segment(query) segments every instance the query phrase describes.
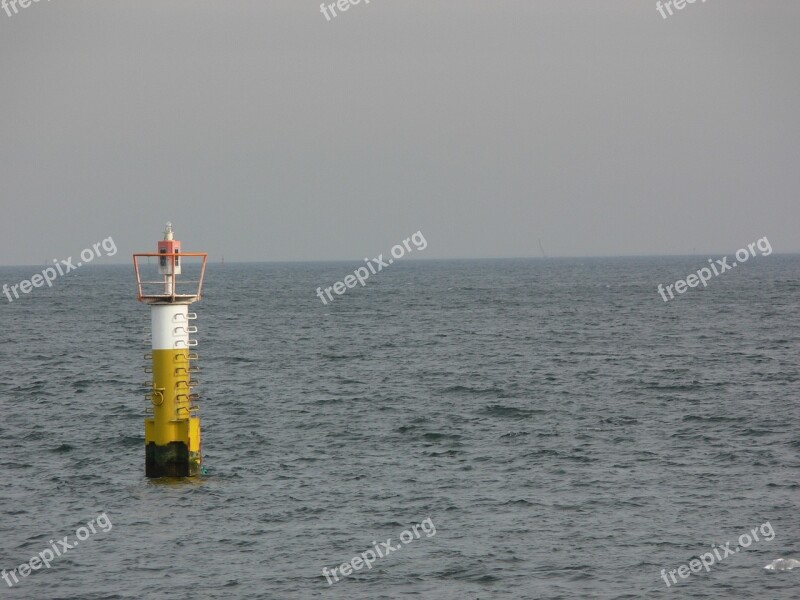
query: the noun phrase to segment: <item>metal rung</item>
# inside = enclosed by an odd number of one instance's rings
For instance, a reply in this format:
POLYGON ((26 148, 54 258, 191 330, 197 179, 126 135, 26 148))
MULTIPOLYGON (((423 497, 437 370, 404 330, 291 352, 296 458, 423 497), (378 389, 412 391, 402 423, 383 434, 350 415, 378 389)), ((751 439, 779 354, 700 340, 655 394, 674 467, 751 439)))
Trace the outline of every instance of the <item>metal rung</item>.
POLYGON ((186 327, 180 326, 173 329, 173 334, 179 335, 181 331, 187 334, 193 334, 198 333, 198 328, 195 326, 190 326, 186 327))
POLYGON ((200 367, 190 367, 187 371, 187 368, 183 367, 175 367, 175 375, 178 376, 194 374, 200 373, 200 367))

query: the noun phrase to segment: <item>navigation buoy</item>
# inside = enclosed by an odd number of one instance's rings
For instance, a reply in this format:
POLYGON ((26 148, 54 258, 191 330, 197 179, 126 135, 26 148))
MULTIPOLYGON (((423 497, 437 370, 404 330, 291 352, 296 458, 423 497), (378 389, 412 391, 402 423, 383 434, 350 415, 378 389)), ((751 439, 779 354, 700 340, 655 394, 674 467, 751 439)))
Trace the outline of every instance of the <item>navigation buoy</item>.
POLYGON ((145 441, 146 449, 145 472, 147 478, 198 476, 202 470, 201 437, 198 396, 193 389, 199 382, 192 376, 200 371, 196 363, 198 356, 194 350, 198 341, 190 337, 197 332, 197 327, 191 324, 198 316, 188 310, 191 304, 200 300, 207 261, 207 253, 181 253, 181 241, 175 240, 172 224, 167 222, 163 240, 158 242, 158 253, 133 254, 139 292, 139 301, 151 306, 152 354, 144 356, 152 359, 152 366, 144 369, 152 374, 152 384, 146 382, 151 391, 145 398, 150 402, 145 420, 145 441), (139 258, 157 257, 158 279, 147 281, 142 279, 139 258), (200 271, 198 280, 178 280, 185 267, 200 271), (196 259, 202 259, 201 266, 196 259))

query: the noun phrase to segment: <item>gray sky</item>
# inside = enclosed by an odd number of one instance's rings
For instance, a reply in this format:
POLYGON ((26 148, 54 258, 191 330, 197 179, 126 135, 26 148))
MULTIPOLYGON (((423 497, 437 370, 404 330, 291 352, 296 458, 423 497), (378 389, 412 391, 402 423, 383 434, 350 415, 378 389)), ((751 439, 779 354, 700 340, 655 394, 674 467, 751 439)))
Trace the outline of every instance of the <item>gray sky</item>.
POLYGON ((378 0, 354 6, 328 23, 315 0, 55 0, 40 1, 10 18, 0 10, 0 264, 37 264, 71 255, 111 235, 120 253, 106 262, 126 262, 133 251, 152 251, 167 219, 173 221, 185 251, 205 251, 231 261, 357 259, 378 254, 420 229, 430 245, 419 258, 539 256, 538 238, 552 256, 725 253, 767 235, 776 253, 799 252, 800 115, 800 3, 796 0, 711 0, 690 4, 665 21, 651 0, 378 0))

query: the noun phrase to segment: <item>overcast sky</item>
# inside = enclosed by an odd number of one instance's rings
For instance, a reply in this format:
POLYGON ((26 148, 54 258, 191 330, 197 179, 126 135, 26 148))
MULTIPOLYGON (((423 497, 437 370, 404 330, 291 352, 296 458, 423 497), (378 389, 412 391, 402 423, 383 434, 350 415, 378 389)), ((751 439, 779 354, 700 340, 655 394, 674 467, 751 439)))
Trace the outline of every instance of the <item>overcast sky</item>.
POLYGON ((420 229, 430 244, 420 258, 539 256, 539 238, 551 256, 726 253, 767 235, 776 253, 800 252, 800 147, 800 3, 796 0, 712 0, 691 4, 665 21, 651 0, 371 0, 327 22, 317 0, 43 0, 10 17, 0 10, 0 264, 37 264, 71 255, 111 235, 120 251, 110 262, 127 262, 134 251, 152 251, 167 219, 173 222, 186 251, 204 251, 227 260, 358 260, 384 251, 420 229))

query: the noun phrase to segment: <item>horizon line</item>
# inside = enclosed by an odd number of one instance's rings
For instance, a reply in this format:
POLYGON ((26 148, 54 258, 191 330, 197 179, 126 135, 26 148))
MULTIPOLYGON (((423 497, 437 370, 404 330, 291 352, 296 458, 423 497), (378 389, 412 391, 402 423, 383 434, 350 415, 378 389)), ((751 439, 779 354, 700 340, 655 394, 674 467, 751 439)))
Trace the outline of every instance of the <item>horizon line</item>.
MULTIPOLYGON (((409 262, 458 261, 526 260, 545 261, 571 259, 610 259, 653 258, 686 258, 714 256, 729 256, 735 252, 727 253, 689 254, 594 255, 537 256, 514 256, 480 257, 419 258, 404 258, 394 264, 409 262)), ((225 258, 221 254, 219 259, 211 260, 209 256, 208 265, 231 264, 304 264, 360 262, 364 259, 296 259, 274 260, 233 260, 223 263, 220 259, 225 258)), ((87 263, 81 267, 123 266, 128 265, 133 266, 132 262, 124 261, 102 263, 97 262, 87 263)), ((20 268, 24 267, 39 268, 43 266, 51 266, 51 262, 42 265, 28 264, 0 264, 0 268, 20 268)), ((798 256, 800 252, 771 252, 768 256, 798 256)))

